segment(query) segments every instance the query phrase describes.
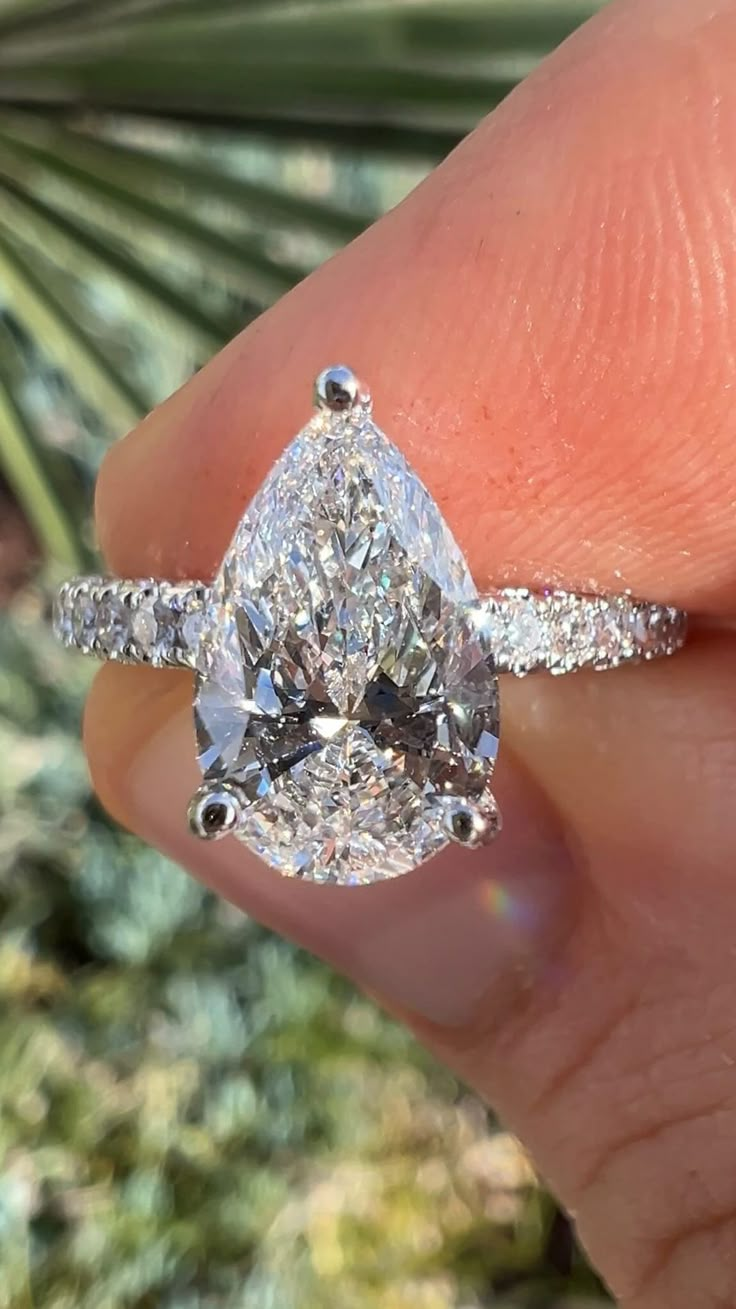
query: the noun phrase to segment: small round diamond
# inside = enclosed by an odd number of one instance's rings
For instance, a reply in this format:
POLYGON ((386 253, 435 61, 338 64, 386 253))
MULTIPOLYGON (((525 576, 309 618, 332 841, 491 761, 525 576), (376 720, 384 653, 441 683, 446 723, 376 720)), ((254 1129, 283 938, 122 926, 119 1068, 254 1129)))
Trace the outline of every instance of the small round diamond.
POLYGON ((508 652, 509 663, 512 668, 533 665, 543 660, 548 652, 547 643, 547 636, 537 603, 532 597, 524 595, 515 596, 510 594, 504 622, 503 636, 504 644, 508 652))
POLYGON ((55 636, 66 644, 74 640, 73 619, 73 608, 69 594, 66 590, 62 590, 57 597, 53 609, 53 625, 55 636))
POLYGON ((83 648, 89 647, 95 635, 98 619, 97 607, 91 595, 87 591, 81 590, 74 599, 71 621, 72 632, 75 640, 83 648))
POLYGON ((168 650, 177 650, 179 642, 179 623, 180 617, 178 597, 174 596, 170 597, 160 596, 153 601, 152 613, 157 627, 157 643, 168 650))
POLYGON ((602 655, 605 661, 612 661, 621 657, 626 652, 620 618, 613 606, 603 604, 594 626, 595 630, 594 641, 595 655, 599 660, 602 655))
POLYGON ((141 654, 145 657, 151 657, 155 654, 158 628, 150 600, 144 599, 132 616, 131 627, 132 635, 141 654))
POLYGON ((100 640, 104 646, 111 654, 122 653, 124 647, 129 640, 131 635, 130 620, 130 613, 119 596, 113 594, 102 599, 97 618, 97 626, 100 640))
POLYGON ((201 608, 188 613, 183 617, 180 627, 180 637, 183 650, 187 653, 194 654, 198 651, 204 627, 204 614, 201 608))
POLYGON ((632 652, 643 658, 651 657, 661 642, 668 639, 667 620, 667 611, 655 609, 648 609, 638 608, 631 614, 627 626, 627 632, 632 652))

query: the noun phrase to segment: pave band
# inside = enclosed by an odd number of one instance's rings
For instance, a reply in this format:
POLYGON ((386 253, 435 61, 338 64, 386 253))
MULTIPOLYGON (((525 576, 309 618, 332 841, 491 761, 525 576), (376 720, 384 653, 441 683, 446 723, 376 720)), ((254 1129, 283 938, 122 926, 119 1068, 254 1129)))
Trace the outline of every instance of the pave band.
MULTIPOLYGON (((583 668, 611 669, 627 663, 674 654, 685 642, 687 625, 686 614, 674 608, 637 600, 627 595, 600 596, 559 591, 532 593, 522 588, 503 588, 478 600, 477 622, 488 625, 497 670, 522 676, 539 670, 559 674, 583 668)), ((148 579, 124 580, 107 577, 86 577, 70 580, 59 589, 53 621, 57 635, 69 647, 101 659, 157 667, 197 667, 200 642, 211 588, 196 581, 168 582, 148 579)))

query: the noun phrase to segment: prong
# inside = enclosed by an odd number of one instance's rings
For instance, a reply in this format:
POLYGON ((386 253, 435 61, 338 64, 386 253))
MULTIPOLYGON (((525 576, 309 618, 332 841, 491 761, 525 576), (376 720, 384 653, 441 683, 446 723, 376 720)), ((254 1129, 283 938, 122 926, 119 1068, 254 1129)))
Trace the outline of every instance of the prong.
POLYGON ((193 796, 188 809, 188 818, 190 829, 194 835, 203 840, 218 840, 235 832, 241 823, 243 815, 243 804, 237 788, 227 783, 204 785, 193 796))
POLYGON ((314 400, 317 408, 339 414, 347 413, 359 406, 366 407, 370 404, 370 395, 362 385, 353 371, 345 365, 335 365, 327 368, 320 373, 314 382, 314 400))
POLYGON ((501 831, 502 823, 500 811, 493 795, 488 791, 479 800, 462 797, 453 798, 446 811, 446 825, 449 836, 456 843, 469 848, 476 848, 491 843, 501 831))

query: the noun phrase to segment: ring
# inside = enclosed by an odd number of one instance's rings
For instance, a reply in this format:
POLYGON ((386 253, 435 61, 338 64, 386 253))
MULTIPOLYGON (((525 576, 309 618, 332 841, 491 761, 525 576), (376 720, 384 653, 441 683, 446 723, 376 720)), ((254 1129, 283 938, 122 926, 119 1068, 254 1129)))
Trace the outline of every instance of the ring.
POLYGON ((76 578, 59 589, 54 619, 56 633, 69 648, 122 663, 191 668, 196 674, 194 713, 197 758, 204 780, 188 807, 189 827, 203 840, 235 835, 283 875, 349 886, 404 875, 453 841, 473 848, 487 843, 500 831, 501 817, 490 786, 499 739, 499 674, 604 669, 675 653, 687 637, 685 613, 630 597, 505 588, 480 596, 461 553, 431 494, 373 420, 370 395, 347 367, 322 371, 315 384, 315 413, 277 462, 244 514, 214 582, 76 578))

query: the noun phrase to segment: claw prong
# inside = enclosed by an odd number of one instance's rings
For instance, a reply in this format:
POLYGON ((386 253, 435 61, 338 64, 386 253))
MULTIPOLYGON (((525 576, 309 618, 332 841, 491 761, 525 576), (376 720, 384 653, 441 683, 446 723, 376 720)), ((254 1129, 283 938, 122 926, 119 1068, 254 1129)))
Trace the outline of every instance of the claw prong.
POLYGON ((476 848, 491 843, 500 832, 502 824, 500 811, 492 792, 488 791, 479 799, 459 797, 447 807, 446 822, 448 833, 453 841, 468 848, 476 848))
POLYGON ((189 805, 188 814, 189 827, 193 834, 203 840, 218 840, 237 831, 243 816, 243 801, 236 787, 228 783, 204 784, 194 795, 189 805))

